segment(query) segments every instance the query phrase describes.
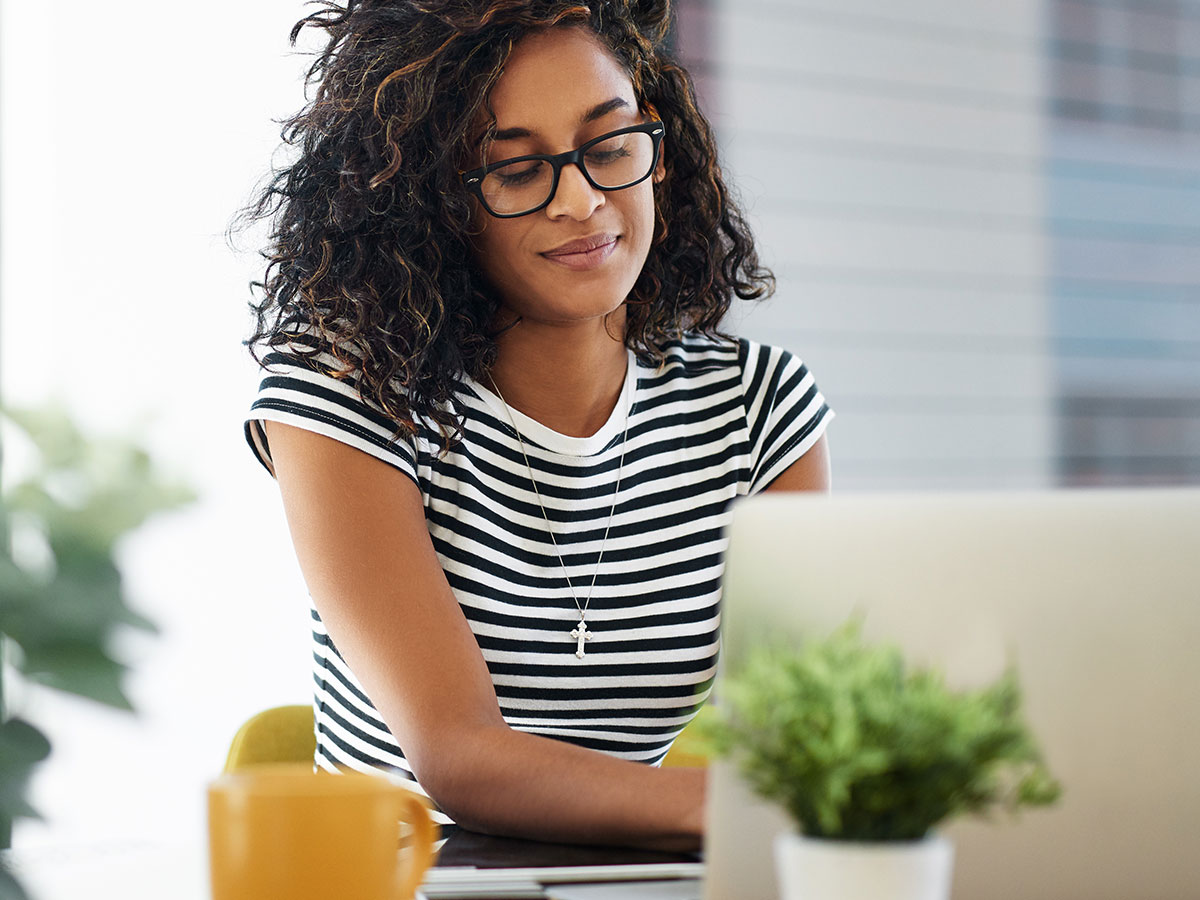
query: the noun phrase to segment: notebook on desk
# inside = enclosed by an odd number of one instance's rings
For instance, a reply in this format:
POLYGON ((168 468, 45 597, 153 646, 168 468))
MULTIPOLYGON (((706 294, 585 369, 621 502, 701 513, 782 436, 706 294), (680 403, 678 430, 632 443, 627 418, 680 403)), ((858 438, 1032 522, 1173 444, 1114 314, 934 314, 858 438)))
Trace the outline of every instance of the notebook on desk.
MULTIPOLYGON (((1106 900, 1196 898, 1200 887, 1200 619, 1200 490, 929 495, 763 496, 737 506, 731 528, 724 595, 722 669, 714 695, 719 703, 721 679, 763 635, 824 635, 854 613, 863 614, 866 638, 899 643, 913 660, 942 666, 952 684, 975 685, 992 681, 1013 658, 1022 684, 1026 716, 1066 794, 1055 808, 1025 812, 1015 823, 954 823, 945 832, 956 842, 954 900, 1106 900)), ((775 900, 771 840, 788 823, 779 810, 753 797, 729 767, 712 767, 709 789, 705 900, 775 900)))
POLYGON ((628 848, 558 844, 487 835, 455 828, 440 849, 435 866, 428 871, 421 891, 425 900, 472 900, 476 898, 519 900, 538 898, 574 900, 578 892, 588 900, 602 900, 604 883, 612 888, 611 896, 632 900, 645 896, 654 900, 700 900, 699 880, 704 864, 694 855, 628 848))

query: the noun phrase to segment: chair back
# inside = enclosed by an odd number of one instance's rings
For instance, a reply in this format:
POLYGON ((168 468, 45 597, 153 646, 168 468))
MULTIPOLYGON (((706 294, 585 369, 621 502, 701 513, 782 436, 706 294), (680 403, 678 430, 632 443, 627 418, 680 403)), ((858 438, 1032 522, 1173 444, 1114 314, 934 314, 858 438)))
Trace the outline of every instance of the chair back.
POLYGON ((255 714, 240 727, 232 740, 224 768, 225 774, 258 764, 313 761, 316 745, 312 707, 306 704, 274 707, 255 714))

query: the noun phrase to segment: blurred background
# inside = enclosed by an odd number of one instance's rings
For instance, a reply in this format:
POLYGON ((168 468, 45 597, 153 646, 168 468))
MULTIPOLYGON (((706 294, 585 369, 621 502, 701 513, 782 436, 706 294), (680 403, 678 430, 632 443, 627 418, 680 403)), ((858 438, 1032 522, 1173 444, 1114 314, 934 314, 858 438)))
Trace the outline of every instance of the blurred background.
MULTIPOLYGON (((1200 484, 1200 0, 1012 0, 991 4, 935 0, 681 0, 674 37, 721 139, 726 169, 780 284, 773 301, 735 316, 731 328, 801 354, 839 415, 830 433, 836 491, 1200 484)), ((17 406, 59 399, 91 432, 135 438, 200 495, 188 509, 156 518, 120 545, 129 602, 158 623, 162 634, 124 642, 136 717, 5 681, 8 705, 48 731, 56 749, 34 783, 34 800, 48 820, 18 824, 14 844, 194 839, 203 829, 203 784, 219 771, 233 731, 257 709, 310 699, 307 601, 274 484, 243 444, 241 422, 258 380, 240 342, 248 332, 247 283, 258 273, 255 232, 236 253, 225 244, 224 228, 264 174, 278 144, 277 120, 300 106, 306 60, 288 47, 287 30, 306 10, 299 0, 166 4, 129 0, 118 8, 75 0, 39 5, 0 0, 0 398, 17 406)))

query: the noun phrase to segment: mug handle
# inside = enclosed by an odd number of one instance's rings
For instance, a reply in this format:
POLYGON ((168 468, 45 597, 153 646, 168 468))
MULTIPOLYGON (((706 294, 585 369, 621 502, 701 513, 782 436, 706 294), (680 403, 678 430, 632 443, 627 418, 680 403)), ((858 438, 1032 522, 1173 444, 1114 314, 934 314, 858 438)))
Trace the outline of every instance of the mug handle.
POLYGON ((397 895, 398 900, 412 900, 434 858, 433 846, 439 836, 440 830, 431 818, 426 800, 410 790, 396 786, 403 811, 401 817, 413 830, 413 841, 405 854, 398 854, 397 895))

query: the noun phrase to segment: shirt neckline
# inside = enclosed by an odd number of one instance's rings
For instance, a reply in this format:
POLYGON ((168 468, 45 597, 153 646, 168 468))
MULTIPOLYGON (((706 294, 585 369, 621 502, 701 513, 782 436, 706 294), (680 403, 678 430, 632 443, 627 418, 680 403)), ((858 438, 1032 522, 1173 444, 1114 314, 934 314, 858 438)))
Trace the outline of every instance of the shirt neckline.
POLYGON ((526 444, 534 444, 557 453, 570 456, 590 456, 600 452, 626 431, 628 416, 632 410, 633 397, 637 379, 637 359, 632 350, 627 350, 626 374, 621 392, 606 422, 593 435, 582 437, 565 435, 550 428, 533 418, 510 406, 512 418, 511 422, 504 402, 494 391, 468 376, 466 382, 508 431, 514 422, 526 444))

